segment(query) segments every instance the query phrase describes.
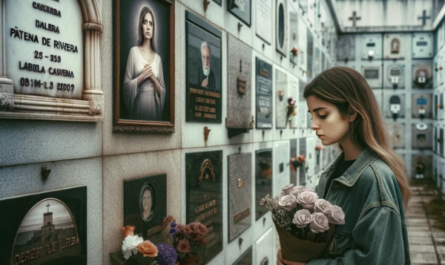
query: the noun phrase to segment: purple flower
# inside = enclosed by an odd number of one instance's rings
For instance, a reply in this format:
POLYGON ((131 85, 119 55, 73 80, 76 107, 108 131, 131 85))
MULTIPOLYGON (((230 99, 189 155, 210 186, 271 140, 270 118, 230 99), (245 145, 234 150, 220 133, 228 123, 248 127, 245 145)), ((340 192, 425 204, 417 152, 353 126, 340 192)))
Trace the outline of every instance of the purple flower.
POLYGON ((157 259, 159 265, 175 265, 177 261, 177 253, 175 249, 171 245, 165 244, 157 244, 158 251, 159 251, 157 259))
POLYGON ((172 235, 177 233, 177 229, 173 228, 171 228, 169 232, 169 234, 173 234, 172 235))
POLYGON ((175 221, 174 221, 169 225, 173 228, 175 228, 177 225, 175 221))
POLYGON ((289 98, 288 96, 288 100, 287 100, 289 105, 292 106, 296 103, 296 99, 295 101, 291 95, 289 98))

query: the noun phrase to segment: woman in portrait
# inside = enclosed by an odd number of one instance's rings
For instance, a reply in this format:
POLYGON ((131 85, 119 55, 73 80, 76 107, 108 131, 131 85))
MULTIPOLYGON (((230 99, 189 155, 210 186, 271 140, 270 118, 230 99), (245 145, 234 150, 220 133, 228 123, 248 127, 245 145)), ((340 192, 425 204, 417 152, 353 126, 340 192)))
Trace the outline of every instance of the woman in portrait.
POLYGON ((155 40, 156 26, 153 11, 148 7, 143 7, 139 15, 138 32, 138 37, 137 46, 132 47, 128 57, 126 69, 124 76, 124 83, 123 96, 125 104, 129 113, 129 118, 136 120, 144 120, 157 121, 162 120, 162 116, 166 92, 163 74, 162 60, 155 50, 155 40))
POLYGON ((153 213, 153 191, 150 185, 146 184, 142 187, 142 188, 140 196, 140 201, 139 205, 141 217, 144 221, 149 221, 153 213))

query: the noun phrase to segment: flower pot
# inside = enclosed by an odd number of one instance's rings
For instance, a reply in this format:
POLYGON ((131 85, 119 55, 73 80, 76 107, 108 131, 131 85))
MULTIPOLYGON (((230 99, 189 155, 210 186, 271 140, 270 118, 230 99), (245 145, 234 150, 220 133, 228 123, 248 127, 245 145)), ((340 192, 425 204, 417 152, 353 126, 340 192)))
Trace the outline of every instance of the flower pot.
POLYGON ((189 257, 180 258, 179 260, 179 264, 182 265, 195 265, 197 260, 198 260, 199 256, 197 253, 196 255, 189 257))

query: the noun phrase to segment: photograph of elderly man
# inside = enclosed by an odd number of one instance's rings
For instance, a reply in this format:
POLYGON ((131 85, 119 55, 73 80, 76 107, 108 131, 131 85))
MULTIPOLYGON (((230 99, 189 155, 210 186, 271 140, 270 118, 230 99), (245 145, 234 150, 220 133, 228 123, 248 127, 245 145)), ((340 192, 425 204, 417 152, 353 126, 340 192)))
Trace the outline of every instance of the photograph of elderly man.
POLYGON ((202 71, 198 69, 198 84, 200 84, 203 88, 214 89, 215 89, 215 75, 210 65, 211 59, 211 52, 209 44, 205 41, 201 44, 201 53, 202 71))

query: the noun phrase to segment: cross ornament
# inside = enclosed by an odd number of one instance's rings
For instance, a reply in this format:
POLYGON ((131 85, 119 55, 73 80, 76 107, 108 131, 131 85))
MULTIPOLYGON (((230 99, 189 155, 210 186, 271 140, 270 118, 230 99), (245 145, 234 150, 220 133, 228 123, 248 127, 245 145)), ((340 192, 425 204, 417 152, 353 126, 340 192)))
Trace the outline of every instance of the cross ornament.
POLYGON ((430 16, 426 16, 426 10, 423 10, 423 14, 420 18, 419 16, 418 19, 422 19, 422 26, 425 26, 426 24, 426 19, 430 19, 431 18, 430 16))
POLYGON ((361 17, 357 17, 356 11, 353 11, 352 17, 348 17, 350 18, 348 19, 353 21, 353 27, 356 27, 356 22, 357 20, 361 20, 361 17))
POLYGON ((48 203, 46 206, 48 209, 48 214, 49 212, 49 207, 52 206, 48 203))

